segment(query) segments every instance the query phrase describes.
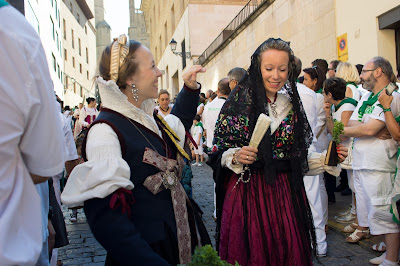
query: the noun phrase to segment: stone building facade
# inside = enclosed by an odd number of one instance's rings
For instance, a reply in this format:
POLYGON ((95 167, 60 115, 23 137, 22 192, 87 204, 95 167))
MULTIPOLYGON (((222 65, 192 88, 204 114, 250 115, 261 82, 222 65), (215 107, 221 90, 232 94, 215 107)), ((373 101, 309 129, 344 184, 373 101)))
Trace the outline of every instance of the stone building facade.
POLYGON ((160 83, 160 89, 167 89, 174 98, 183 85, 182 76, 182 72, 189 66, 193 65, 201 54, 243 7, 249 1, 237 0, 216 0, 212 1, 208 0, 167 0, 163 1, 153 0, 142 0, 141 9, 144 13, 147 30, 150 35, 150 48, 155 58, 157 65, 164 74, 161 78, 160 83), (175 52, 183 53, 180 55, 175 54, 171 51, 169 43, 173 38, 177 43, 177 48, 175 52))
POLYGON ((181 42, 185 40, 185 50, 191 52, 192 57, 186 64, 200 63, 207 68, 207 72, 199 75, 204 91, 211 89, 216 90, 218 81, 222 78, 234 67, 249 68, 251 54, 265 40, 270 37, 281 38, 290 42, 295 54, 302 60, 304 68, 310 66, 313 59, 322 58, 330 61, 338 58, 338 37, 347 33, 348 61, 354 64, 364 64, 373 56, 382 56, 388 59, 394 68, 400 70, 400 6, 398 0, 386 0, 379 3, 373 0, 305 0, 195 1, 186 0, 176 1, 168 0, 162 1, 142 0, 142 9, 145 14, 147 28, 150 33, 150 46, 158 65, 164 72, 161 82, 161 87, 175 94, 182 84, 181 77, 183 63, 178 56, 173 54, 168 46, 169 40, 173 37, 178 43, 177 51, 181 51, 181 42), (211 29, 206 26, 213 25, 211 29))
POLYGON ((53 0, 41 2, 40 5, 37 1, 29 0, 7 0, 10 4, 18 10, 25 16, 27 20, 37 32, 41 40, 46 56, 49 68, 50 75, 54 85, 54 91, 61 100, 64 100, 63 75, 64 65, 63 60, 62 35, 60 9, 62 4, 60 0, 53 0))
POLYGON ((96 64, 96 30, 94 26, 94 0, 83 1, 71 0, 63 0, 61 4, 61 23, 62 35, 61 35, 63 47, 64 81, 65 94, 64 105, 68 105, 71 107, 78 105, 78 103, 83 102, 86 97, 94 97, 93 78, 95 74, 96 64))
POLYGON ((143 12, 138 8, 135 5, 135 0, 129 0, 130 28, 129 26, 128 30, 129 39, 132 39, 140 42, 147 47, 150 47, 150 37, 148 32, 147 32, 145 20, 143 12))

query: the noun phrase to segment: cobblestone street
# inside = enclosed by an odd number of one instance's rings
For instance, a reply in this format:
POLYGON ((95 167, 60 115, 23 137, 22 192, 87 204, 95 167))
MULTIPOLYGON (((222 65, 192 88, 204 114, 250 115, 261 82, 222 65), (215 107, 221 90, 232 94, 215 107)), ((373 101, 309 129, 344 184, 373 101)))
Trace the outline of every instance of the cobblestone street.
MULTIPOLYGON (((106 252, 96 241, 91 233, 82 209, 78 213, 78 222, 72 223, 69 220, 69 214, 68 209, 64 208, 64 214, 70 241, 69 245, 59 250, 59 259, 63 260, 63 265, 104 265, 106 256, 106 252)), ((349 244, 345 242, 343 234, 330 228, 327 235, 328 247, 328 256, 324 258, 320 258, 320 262, 314 261, 315 265, 369 265, 368 260, 380 254, 364 249, 359 244, 349 244)), ((192 182, 193 188, 193 195, 196 201, 204 212, 203 217, 204 222, 214 246, 215 242, 214 236, 215 232, 215 223, 213 219, 213 188, 212 171, 209 166, 205 165, 201 167, 196 166, 192 167, 194 175, 192 182)))

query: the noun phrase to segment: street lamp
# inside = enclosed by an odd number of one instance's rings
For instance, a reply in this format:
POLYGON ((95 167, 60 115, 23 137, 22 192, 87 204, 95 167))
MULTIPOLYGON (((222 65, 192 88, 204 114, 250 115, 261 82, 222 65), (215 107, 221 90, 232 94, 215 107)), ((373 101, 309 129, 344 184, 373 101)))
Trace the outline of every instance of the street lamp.
MULTIPOLYGON (((177 43, 172 37, 172 39, 169 44, 172 52, 174 53, 172 54, 178 55, 182 57, 182 52, 176 52, 177 44, 177 43)), ((188 58, 189 58, 193 57, 191 56, 191 52, 189 51, 190 52, 185 52, 185 56, 188 58)))

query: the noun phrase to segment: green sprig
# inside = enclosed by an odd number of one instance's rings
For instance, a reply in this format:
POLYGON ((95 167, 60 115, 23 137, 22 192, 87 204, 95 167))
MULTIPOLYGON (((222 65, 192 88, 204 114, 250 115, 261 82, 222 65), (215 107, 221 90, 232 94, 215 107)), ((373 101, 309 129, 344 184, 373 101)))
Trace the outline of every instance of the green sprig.
POLYGON ((344 133, 344 124, 340 121, 334 121, 334 124, 332 137, 333 141, 335 141, 338 145, 340 142, 340 135, 344 133))
MULTIPOLYGON (((206 245, 202 247, 196 247, 195 251, 192 257, 192 261, 187 265, 192 266, 202 266, 206 265, 221 266, 228 266, 232 265, 225 261, 221 260, 221 259, 218 255, 217 251, 214 250, 211 245, 206 245)), ((235 262, 235 266, 241 266, 236 262, 235 262)))

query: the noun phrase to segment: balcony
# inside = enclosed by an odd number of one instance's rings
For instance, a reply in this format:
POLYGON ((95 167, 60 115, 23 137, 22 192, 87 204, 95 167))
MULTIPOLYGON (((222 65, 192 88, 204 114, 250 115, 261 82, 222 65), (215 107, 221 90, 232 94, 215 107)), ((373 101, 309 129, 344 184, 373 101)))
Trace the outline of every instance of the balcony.
POLYGON ((250 0, 237 15, 220 34, 200 56, 198 59, 199 64, 204 65, 206 64, 225 47, 241 32, 252 22, 266 9, 276 0, 250 0))

